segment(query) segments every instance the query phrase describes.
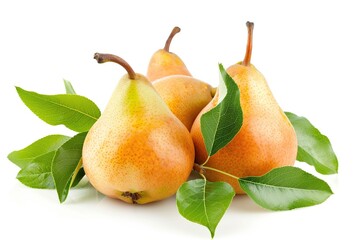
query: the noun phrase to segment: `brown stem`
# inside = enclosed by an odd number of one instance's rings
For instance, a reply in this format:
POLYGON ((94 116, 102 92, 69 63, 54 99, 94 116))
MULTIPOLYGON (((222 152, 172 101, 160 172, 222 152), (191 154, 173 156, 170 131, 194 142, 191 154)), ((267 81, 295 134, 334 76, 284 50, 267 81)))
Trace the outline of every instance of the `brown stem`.
POLYGON ((252 51, 252 44, 253 32, 254 24, 255 23, 247 21, 246 25, 248 29, 248 36, 246 52, 244 59, 242 63, 242 65, 247 66, 251 65, 250 64, 252 51))
POLYGON ((174 27, 167 40, 165 44, 164 49, 165 51, 169 52, 169 48, 172 40, 175 35, 180 32, 181 29, 180 28, 176 26, 177 27, 174 27))
POLYGON ((111 54, 95 53, 94 55, 94 59, 96 59, 98 63, 112 62, 117 63, 123 67, 127 72, 128 74, 130 79, 135 79, 136 75, 136 74, 129 64, 123 59, 115 55, 111 54))
POLYGON ((204 171, 203 166, 196 163, 194 163, 193 168, 193 170, 197 172, 201 175, 205 174, 205 169, 204 171))

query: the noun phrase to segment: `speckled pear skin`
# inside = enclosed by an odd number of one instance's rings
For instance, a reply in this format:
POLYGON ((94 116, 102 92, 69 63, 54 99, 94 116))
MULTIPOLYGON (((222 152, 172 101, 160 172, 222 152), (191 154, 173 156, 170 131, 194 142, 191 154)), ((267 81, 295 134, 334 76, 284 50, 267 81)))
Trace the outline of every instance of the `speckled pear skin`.
MULTIPOLYGON (((274 168, 285 166, 294 165, 297 153, 297 140, 295 131, 290 122, 274 98, 264 77, 253 65, 244 66, 241 63, 228 67, 227 71, 237 84, 240 90, 240 101, 243 113, 243 124, 240 130, 231 142, 211 157, 206 166, 218 169, 239 177, 256 176, 262 175, 274 168)), ((200 118, 203 114, 216 106, 218 102, 218 92, 212 101, 204 108, 195 121, 191 131, 196 151, 196 163, 201 164, 206 160, 207 155, 200 127, 200 118)), ((210 181, 226 181, 232 185, 237 194, 243 194, 244 192, 240 187, 236 179, 224 175, 210 170, 205 172, 206 178, 210 181)))
POLYGON ((187 179, 192 169, 194 161, 194 148, 190 133, 182 123, 177 119, 166 105, 145 76, 136 73, 136 77, 133 81, 126 75, 120 80, 104 112, 88 133, 83 146, 83 164, 85 172, 91 184, 100 192, 110 197, 120 199, 129 203, 142 204, 160 200, 175 194, 177 190, 187 179))
POLYGON ((189 76, 179 75, 172 75, 165 77, 161 78, 153 82, 154 87, 170 109, 174 114, 187 128, 189 132, 195 119, 201 110, 212 100, 214 89, 208 84, 202 81, 189 76))
POLYGON ((167 40, 163 49, 157 50, 152 56, 150 60, 148 65, 147 76, 150 81, 154 81, 158 79, 172 75, 180 75, 191 76, 191 74, 182 60, 179 56, 174 53, 170 52, 169 48, 171 43, 174 36, 182 30, 178 26, 174 27, 167 40))
POLYGON ((154 81, 161 78, 172 75, 180 75, 191 76, 191 74, 187 68, 185 64, 179 56, 174 53, 166 51, 167 50, 161 49, 154 53, 150 60, 147 73, 147 76, 150 81, 154 81))

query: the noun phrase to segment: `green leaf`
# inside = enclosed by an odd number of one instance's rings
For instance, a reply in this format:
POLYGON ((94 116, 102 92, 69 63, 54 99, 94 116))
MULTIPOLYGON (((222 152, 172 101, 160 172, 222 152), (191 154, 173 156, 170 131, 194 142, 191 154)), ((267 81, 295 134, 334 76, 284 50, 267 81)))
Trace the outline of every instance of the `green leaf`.
POLYGON ((310 206, 322 203, 332 194, 332 191, 328 184, 322 180, 304 171, 299 168, 287 166, 287 167, 276 168, 264 175, 259 177, 252 177, 240 178, 239 181, 241 187, 257 204, 267 209, 274 210, 287 210, 310 206))
POLYGON ((76 93, 70 81, 63 79, 65 80, 63 80, 67 95, 68 94, 76 94, 76 93))
POLYGON ((74 171, 74 173, 71 180, 70 185, 71 187, 75 187, 81 180, 85 175, 85 174, 82 163, 82 159, 80 159, 80 160, 74 171))
POLYGON ((71 181, 71 188, 76 187, 83 178, 85 176, 85 172, 82 166, 77 173, 75 172, 71 181))
POLYGON ((70 139, 70 137, 62 135, 50 135, 36 141, 30 145, 21 150, 11 152, 8 156, 8 159, 15 164, 22 168, 26 167, 31 161, 40 156, 58 149, 61 145, 70 139))
POLYGON ((51 172, 51 165, 56 153, 55 151, 51 151, 36 158, 22 169, 18 172, 17 178, 20 182, 27 186, 32 188, 49 189, 55 189, 54 183, 51 172))
POLYGON ((72 130, 79 132, 84 132, 89 130, 99 117, 101 113, 97 106, 90 100, 82 96, 66 94, 52 95, 44 95, 33 92, 27 91, 19 87, 15 87, 20 97, 27 107, 41 119, 51 125, 58 125, 62 124, 72 130))
POLYGON ((81 133, 75 136, 61 146, 56 153, 55 157, 52 164, 51 170, 60 202, 62 203, 66 200, 71 184, 72 178, 76 171, 82 156, 82 151, 83 143, 85 139, 87 132, 81 133))
POLYGON ((293 126, 296 132, 298 143, 298 147, 297 160, 300 161, 305 162, 315 167, 316 171, 322 174, 336 174, 338 171, 338 161, 336 156, 333 150, 329 139, 325 136, 316 128, 304 117, 300 117, 290 112, 286 112, 286 114, 293 126))
POLYGON ((219 67, 221 75, 219 86, 219 101, 218 105, 209 111, 202 115, 200 120, 202 133, 208 156, 212 156, 219 150, 230 142, 240 129, 242 124, 243 118, 242 110, 240 104, 240 92, 238 87, 232 78, 228 75, 223 66, 219 63, 219 67))
POLYGON ((178 189, 176 196, 177 207, 182 216, 190 221, 206 226, 209 230, 213 238, 214 236, 216 227, 229 206, 235 194, 233 188, 228 183, 222 182, 210 182, 203 179, 199 179, 195 180, 192 180, 185 183, 178 189))

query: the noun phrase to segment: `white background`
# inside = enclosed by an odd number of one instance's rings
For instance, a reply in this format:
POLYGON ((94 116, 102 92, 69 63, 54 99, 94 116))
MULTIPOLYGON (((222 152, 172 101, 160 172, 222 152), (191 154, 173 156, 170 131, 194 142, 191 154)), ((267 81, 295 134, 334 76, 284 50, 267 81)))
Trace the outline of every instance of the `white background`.
MULTIPOLYGON (((0 239, 97 239, 211 239, 207 229, 184 219, 178 214, 174 198, 143 206, 133 206, 101 196, 85 182, 82 188, 71 191, 66 202, 59 204, 55 191, 29 189, 16 180, 18 168, 5 158, 13 150, 20 149, 48 134, 58 133, 71 135, 75 134, 62 126, 54 127, 45 124, 29 111, 17 96, 14 85, 45 94, 64 93, 62 79, 70 80, 78 94, 89 97, 103 109, 119 78, 125 73, 122 68, 113 64, 98 65, 92 58, 95 51, 115 53, 127 60, 137 72, 146 73, 147 64, 153 52, 162 47, 171 29, 177 25, 183 29, 173 40, 171 50, 181 56, 194 76, 216 86, 218 81, 218 62, 223 63, 226 67, 243 59, 247 32, 245 25, 246 20, 255 22, 252 63, 264 74, 276 98, 283 109, 305 116, 326 135, 330 138, 340 163, 338 176, 319 176, 329 183, 335 193, 324 203, 317 206, 285 212, 270 212, 259 207, 246 197, 236 197, 217 229, 215 239, 316 239, 333 239, 337 238, 358 239, 359 193, 359 94, 360 16, 355 1, 163 1, 157 0, 145 1, 19 1, 13 0, 0 2, 0 104, 1 108, 0 141, 0 239)), ((313 173, 312 168, 298 164, 313 173)))

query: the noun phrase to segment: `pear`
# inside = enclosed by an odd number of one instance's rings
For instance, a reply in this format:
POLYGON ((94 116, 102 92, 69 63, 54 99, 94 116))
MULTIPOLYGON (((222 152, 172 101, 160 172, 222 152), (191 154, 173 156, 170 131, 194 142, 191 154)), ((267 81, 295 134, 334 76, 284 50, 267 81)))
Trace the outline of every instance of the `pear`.
POLYGON ((217 90, 207 83, 192 77, 183 75, 173 75, 161 78, 153 82, 154 87, 176 117, 186 126, 189 131, 190 131, 193 123, 199 113, 212 99, 216 91, 217 90))
POLYGON ((207 83, 193 77, 192 77, 182 60, 175 54, 168 52, 172 38, 180 31, 180 27, 174 27, 169 37, 166 42, 164 49, 161 49, 154 53, 149 62, 147 77, 152 81, 154 87, 163 99, 170 109, 190 131, 193 123, 196 117, 203 108, 210 102, 214 95, 216 90, 207 83))
POLYGON ((171 75, 182 75, 191 76, 191 75, 183 61, 176 54, 169 51, 170 45, 173 38, 181 29, 178 27, 174 27, 167 40, 163 49, 160 49, 153 54, 149 63, 148 67, 147 76, 150 81, 153 81, 160 78, 171 75))
MULTIPOLYGON (((247 48, 244 60, 229 67, 227 71, 237 84, 240 90, 240 102, 243 113, 243 123, 240 130, 230 143, 208 159, 206 166, 220 170, 229 173, 238 177, 257 176, 263 175, 274 168, 283 166, 294 165, 297 153, 297 143, 296 134, 290 122, 276 101, 263 75, 250 63, 252 48, 253 23, 247 21, 248 35, 248 39, 247 48)), ((193 125, 191 132, 195 147, 196 153, 196 162, 201 165, 206 161, 207 155, 200 127, 200 117, 206 112, 210 110, 218 104, 219 97, 217 92, 214 98, 202 111, 198 116, 193 125)), ((237 194, 244 194, 243 190, 240 187, 237 180, 212 170, 207 170, 205 173, 206 178, 211 181, 226 181, 232 185, 237 194)))
POLYGON ((174 194, 177 190, 188 178, 194 164, 194 148, 190 133, 186 128, 172 113, 145 76, 135 73, 131 67, 122 59, 114 55, 96 53, 94 58, 100 63, 107 62, 115 62, 123 66, 129 72, 121 78, 101 116, 91 128, 86 137, 83 148, 83 166, 90 183, 100 192, 107 196, 135 204, 143 204, 164 199, 174 194))

